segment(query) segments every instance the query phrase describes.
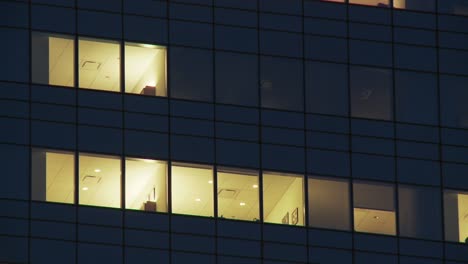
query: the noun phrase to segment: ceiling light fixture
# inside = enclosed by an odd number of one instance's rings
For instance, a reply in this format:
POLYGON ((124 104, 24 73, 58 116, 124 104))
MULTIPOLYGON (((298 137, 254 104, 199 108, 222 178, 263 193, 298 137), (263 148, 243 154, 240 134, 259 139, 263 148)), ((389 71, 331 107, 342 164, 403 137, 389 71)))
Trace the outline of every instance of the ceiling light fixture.
POLYGON ((213 181, 211 180, 208 181, 209 184, 213 184, 213 181))
POLYGON ((380 218, 381 217, 377 216, 372 217, 377 220, 380 219, 380 218))
POLYGON ((94 172, 98 173, 102 171, 100 169, 96 169, 95 168, 94 172))
POLYGON ((258 188, 258 186, 259 185, 255 184, 251 186, 254 188, 258 188))
POLYGON ((240 202, 240 206, 245 206, 247 204, 244 202, 240 202))
POLYGON ((202 200, 200 198, 196 198, 195 200, 196 202, 200 202, 202 200))
POLYGON ((86 191, 90 188, 86 187, 83 187, 82 190, 84 191, 86 191))

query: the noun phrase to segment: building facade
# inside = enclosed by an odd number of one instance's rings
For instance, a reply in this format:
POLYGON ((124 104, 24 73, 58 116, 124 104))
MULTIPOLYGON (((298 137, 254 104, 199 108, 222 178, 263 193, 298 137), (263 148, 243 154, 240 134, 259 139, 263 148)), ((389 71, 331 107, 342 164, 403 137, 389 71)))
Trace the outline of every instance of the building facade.
POLYGON ((3 60, 0 72, 0 167, 0 263, 305 263, 460 264, 468 261, 468 0, 170 0, 0 0, 0 53, 3 60))

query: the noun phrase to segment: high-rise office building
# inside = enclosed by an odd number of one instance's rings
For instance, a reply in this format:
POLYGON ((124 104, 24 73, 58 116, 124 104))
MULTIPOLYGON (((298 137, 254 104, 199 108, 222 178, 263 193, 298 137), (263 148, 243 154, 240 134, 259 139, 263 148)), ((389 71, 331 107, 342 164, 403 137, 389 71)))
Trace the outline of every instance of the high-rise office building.
POLYGON ((0 263, 198 263, 247 264, 254 263, 455 264, 468 263, 468 0, 133 0, 0 0, 0 126, 0 263))

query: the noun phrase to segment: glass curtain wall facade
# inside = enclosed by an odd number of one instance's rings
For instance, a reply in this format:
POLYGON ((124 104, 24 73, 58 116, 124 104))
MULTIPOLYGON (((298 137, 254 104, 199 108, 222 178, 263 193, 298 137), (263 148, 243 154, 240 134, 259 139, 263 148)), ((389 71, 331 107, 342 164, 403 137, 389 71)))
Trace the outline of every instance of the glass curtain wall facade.
POLYGON ((0 0, 0 55, 4 58, 0 73, 0 164, 4 171, 0 175, 0 263, 320 263, 459 264, 468 262, 468 35, 468 0, 459 0, 151 0, 30 0, 0 0))

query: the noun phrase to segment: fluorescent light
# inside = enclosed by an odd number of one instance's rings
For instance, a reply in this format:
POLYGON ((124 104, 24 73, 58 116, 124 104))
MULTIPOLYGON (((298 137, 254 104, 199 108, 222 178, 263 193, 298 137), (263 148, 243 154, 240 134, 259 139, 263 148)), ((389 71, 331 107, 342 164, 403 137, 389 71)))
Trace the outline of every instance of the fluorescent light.
POLYGON ((209 184, 213 184, 213 181, 211 180, 208 181, 209 184))
POLYGON ((83 187, 82 190, 84 191, 86 191, 90 188, 86 187, 83 187))
POLYGON ((244 202, 240 202, 240 206, 245 206, 247 204, 244 202))
POLYGON ((200 202, 202 200, 200 198, 196 198, 195 200, 196 202, 200 202))
POLYGON ((97 173, 101 172, 101 170, 97 168, 98 169, 96 169, 93 171, 97 173))
POLYGON ((258 188, 258 186, 259 185, 255 184, 251 186, 254 188, 258 188))

